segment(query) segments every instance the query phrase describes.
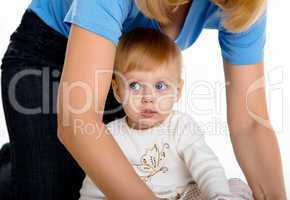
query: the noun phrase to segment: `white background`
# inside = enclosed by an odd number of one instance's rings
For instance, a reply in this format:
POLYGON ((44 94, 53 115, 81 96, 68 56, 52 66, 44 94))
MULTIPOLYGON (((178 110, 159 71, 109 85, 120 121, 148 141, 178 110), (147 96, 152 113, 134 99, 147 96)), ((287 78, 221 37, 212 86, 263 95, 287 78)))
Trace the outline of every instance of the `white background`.
MULTIPOLYGON (((183 96, 176 108, 189 113, 194 116, 196 120, 202 124, 213 125, 213 131, 208 131, 206 138, 207 142, 214 150, 223 164, 227 173, 228 177, 238 177, 245 180, 243 175, 235 159, 228 134, 228 131, 221 132, 222 128, 226 126, 226 111, 223 68, 217 37, 217 32, 212 30, 204 30, 195 44, 184 52, 185 71, 184 75, 185 83, 183 96), (192 95, 197 93, 202 94, 206 94, 207 99, 199 100, 194 100, 192 95), (209 114, 197 113, 197 111, 206 110, 212 111, 209 114), (194 89, 198 84, 203 86, 194 89)), ((266 89, 268 103, 268 107, 272 123, 276 131, 282 156, 284 174, 288 196, 290 200, 290 143, 289 126, 290 112, 289 95, 290 83, 289 79, 290 75, 289 47, 290 43, 290 33, 289 22, 286 22, 290 17, 289 9, 290 5, 289 1, 283 0, 269 0, 268 7, 267 41, 265 52, 265 67, 266 89)), ((2 58, 8 44, 10 35, 15 29, 19 23, 22 15, 30 0, 6 1, 0 1, 0 58, 2 58)), ((0 112, 0 146, 9 140, 3 110, 1 98, 0 112)))

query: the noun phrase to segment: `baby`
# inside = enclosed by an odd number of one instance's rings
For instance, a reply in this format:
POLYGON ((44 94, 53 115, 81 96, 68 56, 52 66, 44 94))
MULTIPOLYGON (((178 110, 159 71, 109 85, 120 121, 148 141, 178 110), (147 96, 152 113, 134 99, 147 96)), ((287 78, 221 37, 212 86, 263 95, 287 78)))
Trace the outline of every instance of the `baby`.
MULTIPOLYGON (((174 42, 167 36, 151 29, 137 28, 121 37, 117 48, 112 86, 115 98, 122 106, 126 115, 107 124, 107 128, 121 148, 139 176, 160 199, 173 200, 177 199, 190 200, 203 200, 253 199, 251 191, 245 183, 238 179, 227 180, 224 170, 217 157, 204 140, 204 132, 194 119, 190 115, 173 109, 174 104, 178 101, 181 95, 183 86, 182 73, 182 60, 180 50, 174 42)), ((106 199, 105 195, 96 187, 90 178, 86 175, 80 193, 80 200, 106 199)))

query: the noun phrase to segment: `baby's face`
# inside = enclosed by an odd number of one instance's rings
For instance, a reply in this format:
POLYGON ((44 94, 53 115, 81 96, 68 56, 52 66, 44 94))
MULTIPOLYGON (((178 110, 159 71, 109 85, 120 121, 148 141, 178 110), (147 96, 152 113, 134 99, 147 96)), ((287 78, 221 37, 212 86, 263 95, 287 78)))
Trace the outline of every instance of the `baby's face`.
POLYGON ((179 79, 178 72, 175 66, 167 67, 157 67, 157 70, 147 72, 134 70, 124 74, 120 77, 118 81, 113 81, 113 86, 115 97, 123 106, 123 108, 128 117, 127 119, 130 126, 137 129, 144 129, 149 128, 163 121, 169 114, 171 112, 175 102, 177 102, 180 97, 183 85, 183 81, 179 79), (124 80, 120 82, 120 78, 124 80))

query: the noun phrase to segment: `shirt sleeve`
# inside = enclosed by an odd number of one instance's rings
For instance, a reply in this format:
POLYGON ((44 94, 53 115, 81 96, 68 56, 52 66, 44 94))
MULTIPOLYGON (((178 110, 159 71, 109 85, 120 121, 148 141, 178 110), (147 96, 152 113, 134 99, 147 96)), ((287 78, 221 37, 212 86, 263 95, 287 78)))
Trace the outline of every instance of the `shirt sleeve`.
POLYGON ((122 33, 122 25, 128 14, 130 4, 129 0, 73 0, 73 1, 63 21, 68 24, 74 24, 86 29, 87 30, 95 33, 102 36, 117 45, 117 44, 122 33))
POLYGON ((233 33, 228 31, 221 26, 218 37, 223 59, 229 63, 232 64, 240 65, 255 64, 263 61, 264 55, 264 49, 266 37, 266 12, 260 16, 258 20, 245 31, 238 33, 233 33))
POLYGON ((194 119, 189 119, 191 120, 186 120, 187 122, 183 124, 181 129, 177 137, 177 151, 180 156, 184 161, 192 176, 194 181, 197 183, 201 191, 201 193, 205 199, 214 199, 222 197, 225 199, 232 199, 232 195, 230 192, 228 181, 224 170, 217 157, 211 149, 206 143, 204 137, 204 132, 194 119))

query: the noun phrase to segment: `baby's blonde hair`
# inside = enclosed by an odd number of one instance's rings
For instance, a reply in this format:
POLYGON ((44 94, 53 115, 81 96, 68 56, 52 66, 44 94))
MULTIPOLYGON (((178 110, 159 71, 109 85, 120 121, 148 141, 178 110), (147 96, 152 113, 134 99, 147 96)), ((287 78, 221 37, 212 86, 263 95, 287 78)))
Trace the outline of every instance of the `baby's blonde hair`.
POLYGON ((113 78, 116 78, 116 72, 122 74, 133 70, 148 71, 153 71, 157 69, 156 67, 161 66, 166 67, 168 63, 174 64, 174 66, 178 68, 178 78, 181 79, 182 67, 182 60, 181 51, 174 41, 166 35, 160 32, 153 29, 147 28, 142 28, 140 27, 122 35, 118 44, 116 51, 116 53, 113 78))
MULTIPOLYGON (((223 23, 224 27, 228 30, 232 32, 240 32, 245 30, 254 23, 261 15, 265 9, 266 5, 266 0, 210 0, 222 9, 224 14, 223 23)), ((170 23, 170 14, 168 11, 168 6, 180 5, 189 3, 195 0, 135 0, 138 7, 142 12, 146 16, 149 18, 154 19, 164 24, 170 23)))

